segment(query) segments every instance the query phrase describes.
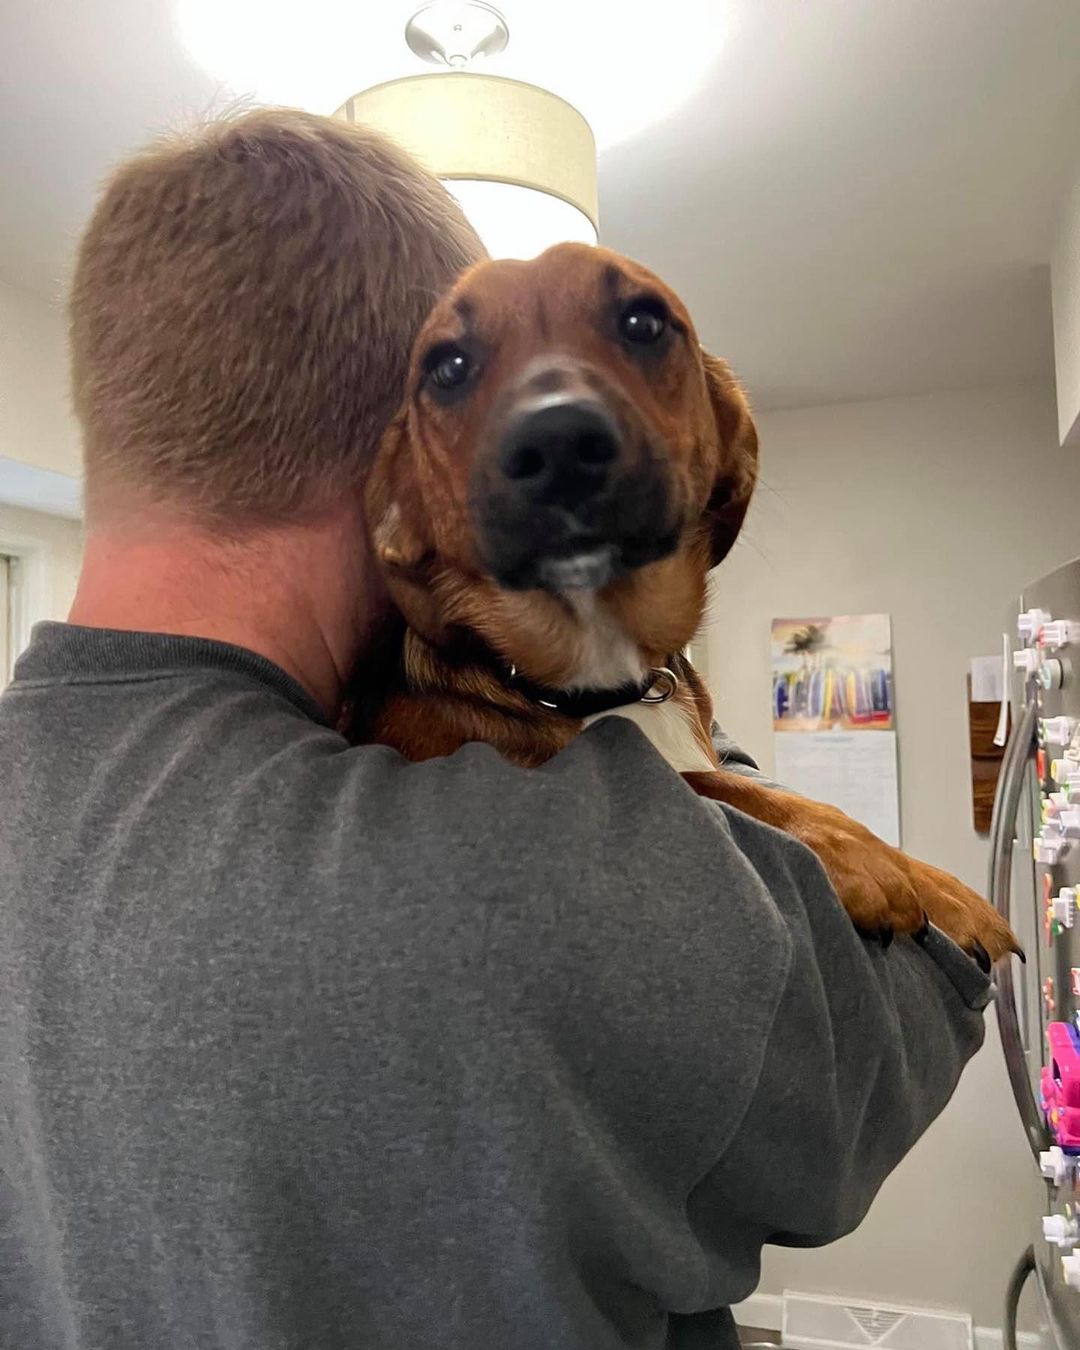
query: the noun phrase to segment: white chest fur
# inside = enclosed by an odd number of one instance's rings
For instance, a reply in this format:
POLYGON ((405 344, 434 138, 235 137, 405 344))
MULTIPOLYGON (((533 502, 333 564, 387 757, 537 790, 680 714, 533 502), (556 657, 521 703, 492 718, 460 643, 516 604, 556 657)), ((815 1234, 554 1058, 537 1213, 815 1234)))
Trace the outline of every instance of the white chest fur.
POLYGON ((679 772, 714 772, 717 766, 700 742, 691 721, 691 714, 676 699, 657 704, 635 703, 584 719, 586 727, 604 717, 615 716, 623 717, 635 723, 672 768, 679 772))
POLYGON ((639 680, 645 672, 640 650, 629 638, 621 624, 605 604, 589 591, 566 592, 564 598, 574 611, 580 623, 580 643, 577 668, 567 688, 578 689, 618 687, 639 680))

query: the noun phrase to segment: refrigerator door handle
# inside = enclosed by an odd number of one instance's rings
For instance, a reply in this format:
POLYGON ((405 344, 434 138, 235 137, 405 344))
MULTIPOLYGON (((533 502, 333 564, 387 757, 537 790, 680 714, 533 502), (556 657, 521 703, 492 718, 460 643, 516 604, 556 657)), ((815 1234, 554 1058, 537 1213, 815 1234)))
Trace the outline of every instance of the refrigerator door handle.
MULTIPOLYGON (((991 902, 1007 922, 1010 918, 1013 848, 1017 819, 1027 769, 1036 746, 1035 737, 1037 706, 1033 698, 1024 704, 1006 748, 996 794, 991 827, 989 895, 991 902)), ((1015 964, 1012 958, 1000 964, 996 972, 997 989, 996 1008, 1009 1079, 1030 1146, 1036 1154, 1049 1147, 1050 1141, 1043 1115, 1032 1089, 1018 1017, 1014 976, 1015 964)))

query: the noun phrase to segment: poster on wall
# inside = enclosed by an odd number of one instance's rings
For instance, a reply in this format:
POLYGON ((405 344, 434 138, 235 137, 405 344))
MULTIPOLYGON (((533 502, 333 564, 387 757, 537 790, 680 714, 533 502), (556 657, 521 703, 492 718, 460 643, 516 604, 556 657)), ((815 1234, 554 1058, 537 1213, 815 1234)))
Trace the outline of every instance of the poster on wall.
POLYGON ((806 796, 837 806, 890 844, 900 845, 896 736, 894 712, 890 615, 873 614, 772 620, 772 679, 776 780, 806 796))

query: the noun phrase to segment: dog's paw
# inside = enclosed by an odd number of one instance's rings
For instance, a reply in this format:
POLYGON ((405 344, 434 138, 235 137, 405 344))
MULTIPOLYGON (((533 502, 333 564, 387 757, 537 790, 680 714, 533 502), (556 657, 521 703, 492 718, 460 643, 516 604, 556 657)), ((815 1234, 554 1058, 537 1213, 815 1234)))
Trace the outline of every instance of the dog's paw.
POLYGON ((834 808, 800 801, 793 827, 789 827, 820 859, 841 902, 857 928, 865 934, 918 932, 925 924, 924 903, 917 886, 908 858, 879 839, 864 827, 834 808))
POLYGON ((919 933, 927 919, 985 966, 1012 952, 1023 953, 1008 925, 988 902, 949 873, 905 855, 835 809, 814 804, 812 812, 803 811, 797 834, 820 858, 840 899, 856 926, 866 934, 919 933))
POLYGON ((1009 926, 996 910, 980 895, 946 872, 923 862, 905 857, 905 861, 912 872, 913 882, 929 920, 977 960, 984 953, 990 965, 1013 952, 1023 958, 1022 948, 1009 926))

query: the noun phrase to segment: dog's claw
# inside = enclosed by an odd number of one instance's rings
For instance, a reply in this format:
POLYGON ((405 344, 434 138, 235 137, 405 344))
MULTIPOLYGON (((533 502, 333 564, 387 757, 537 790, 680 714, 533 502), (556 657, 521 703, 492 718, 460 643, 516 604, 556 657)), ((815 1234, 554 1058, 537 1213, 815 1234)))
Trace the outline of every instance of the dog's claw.
POLYGON ((894 936, 894 931, 891 926, 885 925, 880 928, 878 932, 878 936, 882 949, 886 950, 891 946, 894 936))

